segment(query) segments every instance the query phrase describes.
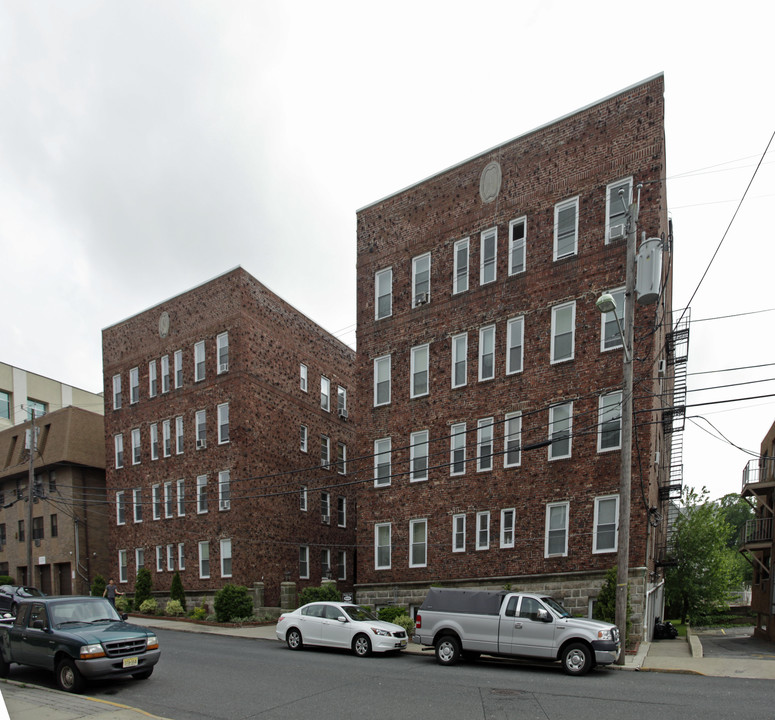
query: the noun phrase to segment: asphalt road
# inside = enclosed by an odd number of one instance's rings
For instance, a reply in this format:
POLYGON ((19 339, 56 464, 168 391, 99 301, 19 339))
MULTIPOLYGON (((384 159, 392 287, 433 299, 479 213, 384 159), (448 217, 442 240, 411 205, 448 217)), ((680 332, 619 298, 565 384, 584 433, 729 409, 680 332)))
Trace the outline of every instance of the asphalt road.
MULTIPOLYGON (((375 656, 362 660, 344 651, 308 649, 300 652, 289 651, 282 643, 160 630, 162 657, 152 678, 143 682, 130 679, 92 682, 86 694, 137 707, 172 720, 229 719, 290 720, 316 718, 356 719, 397 718, 404 720, 466 719, 619 720, 655 714, 662 720, 707 720, 772 716, 772 689, 770 681, 719 678, 600 669, 583 678, 567 678, 557 665, 534 665, 492 660, 446 668, 437 665, 432 655, 375 656)), ((53 679, 46 673, 13 666, 10 678, 53 687, 53 679)))

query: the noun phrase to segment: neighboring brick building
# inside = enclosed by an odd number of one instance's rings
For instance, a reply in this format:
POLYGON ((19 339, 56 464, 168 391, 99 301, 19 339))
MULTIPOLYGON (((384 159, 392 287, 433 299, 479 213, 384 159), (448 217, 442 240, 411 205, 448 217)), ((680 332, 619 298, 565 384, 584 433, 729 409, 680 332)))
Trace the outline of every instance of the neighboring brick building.
POLYGON ((29 479, 31 422, 22 423, 0 432, 0 575, 11 575, 18 584, 32 584, 48 594, 88 594, 95 574, 108 572, 110 560, 108 555, 105 486, 104 428, 102 415, 72 406, 47 413, 35 421, 37 440, 33 461, 34 487, 31 533, 29 525, 29 479), (31 578, 27 571, 27 543, 31 541, 33 572, 31 578))
MULTIPOLYGON (((420 604, 430 583, 539 589, 553 592, 577 613, 587 614, 606 570, 616 564, 622 364, 621 340, 613 314, 601 316, 594 303, 603 292, 612 292, 623 309, 626 243, 619 189, 628 201, 642 182, 639 230, 667 240, 663 80, 660 75, 537 129, 360 210, 357 219, 359 456, 370 458, 358 466, 359 477, 369 478, 358 501, 358 602, 420 604)), ((630 559, 634 631, 640 633, 646 595, 657 584, 649 519, 660 518, 658 488, 670 458, 659 411, 659 364, 671 320, 670 247, 665 242, 664 275, 669 279, 657 304, 636 307, 636 436, 634 446, 630 559)))
POLYGON ((353 422, 347 420, 348 394, 353 392, 353 351, 279 298, 240 267, 103 331, 107 484, 113 514, 110 522, 114 572, 121 587, 132 591, 138 567, 145 565, 152 573, 154 591, 168 592, 174 571, 179 569, 185 590, 194 597, 232 583, 250 586, 264 582, 266 606, 280 606, 280 584, 287 579, 302 586, 319 585, 329 568, 340 589, 353 588, 355 497, 346 477, 346 453, 354 444, 353 422), (321 467, 324 448, 328 453, 329 467, 321 467))

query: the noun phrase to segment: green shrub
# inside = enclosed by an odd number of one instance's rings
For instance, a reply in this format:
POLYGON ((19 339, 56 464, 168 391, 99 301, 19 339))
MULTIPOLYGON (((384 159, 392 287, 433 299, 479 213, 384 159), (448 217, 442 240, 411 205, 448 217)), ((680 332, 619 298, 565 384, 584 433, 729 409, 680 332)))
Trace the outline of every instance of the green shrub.
POLYGON ((305 605, 311 602, 320 601, 341 601, 341 593, 338 591, 333 583, 327 583, 319 587, 307 587, 299 594, 299 606, 305 605))
POLYGON ((0 575, 0 585, 16 585, 14 578, 8 575, 0 575))
POLYGON ((102 597, 106 587, 107 583, 105 579, 101 574, 97 574, 94 579, 91 586, 91 596, 98 597, 102 597))
POLYGON ((408 637, 412 635, 415 629, 415 622, 408 614, 404 613, 395 617, 391 622, 401 626, 406 630, 408 637))
POLYGON ((202 606, 197 606, 192 610, 191 614, 191 618, 195 620, 205 620, 208 614, 206 608, 202 606))
POLYGON ((134 603, 136 608, 141 608, 143 603, 152 597, 152 581, 150 571, 146 568, 142 568, 138 571, 135 583, 134 603))
POLYGON ((177 570, 173 576, 171 584, 170 595, 170 599, 178 601, 185 609, 186 603, 186 598, 181 578, 179 573, 177 570))
POLYGON ((142 602, 139 608, 140 613, 144 614, 153 615, 158 614, 158 601, 154 598, 148 598, 142 602))
POLYGON ((121 613, 127 613, 130 609, 130 600, 123 595, 121 596, 117 596, 115 600, 115 606, 117 610, 121 613))
POLYGON ((216 616, 218 622, 230 622, 234 618, 242 618, 253 615, 253 601, 246 587, 228 584, 216 592, 214 600, 214 608, 216 616))
POLYGON ((184 609, 179 600, 170 599, 166 604, 165 609, 165 614, 169 616, 180 616, 184 615, 184 609))
POLYGON ((381 620, 387 622, 395 622, 395 618, 401 615, 408 615, 407 609, 402 606, 388 606, 380 609, 377 613, 377 617, 381 620))
MULTIPOLYGON (((616 621, 616 598, 617 576, 617 567, 612 567, 607 571, 605 579, 595 604, 593 615, 595 619, 614 624, 616 621)), ((622 639, 623 641, 630 633, 632 625, 631 618, 631 608, 628 588, 627 599, 627 624, 626 633, 622 639)), ((622 632, 622 628, 618 629, 622 632)))

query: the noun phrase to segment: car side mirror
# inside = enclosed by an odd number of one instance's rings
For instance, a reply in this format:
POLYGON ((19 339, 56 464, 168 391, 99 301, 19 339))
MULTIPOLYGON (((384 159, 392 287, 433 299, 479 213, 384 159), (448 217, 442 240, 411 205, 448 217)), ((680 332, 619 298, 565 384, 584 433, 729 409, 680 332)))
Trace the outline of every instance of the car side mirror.
POLYGON ((536 615, 536 620, 544 622, 551 622, 551 616, 549 612, 545 609, 538 609, 536 615))
POLYGON ((120 616, 122 621, 126 621, 128 618, 128 614, 126 613, 121 613, 120 616))
POLYGON ((346 623, 348 622, 346 618, 345 617, 340 615, 340 616, 337 617, 337 620, 342 623, 346 623))

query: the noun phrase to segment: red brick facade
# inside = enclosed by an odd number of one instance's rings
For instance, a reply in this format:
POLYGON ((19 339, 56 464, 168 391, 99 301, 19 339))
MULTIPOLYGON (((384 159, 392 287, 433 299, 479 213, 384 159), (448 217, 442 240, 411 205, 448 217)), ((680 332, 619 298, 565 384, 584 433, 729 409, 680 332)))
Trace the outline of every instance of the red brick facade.
POLYGON ((348 406, 354 401, 353 352, 239 268, 102 331, 108 497, 112 514, 110 523, 114 573, 131 592, 137 572, 136 549, 142 549, 144 564, 152 573, 154 590, 168 591, 174 571, 179 569, 186 592, 211 591, 229 582, 249 586, 264 582, 266 606, 279 606, 280 585, 287 577, 301 587, 321 584, 323 552, 328 551, 333 578, 339 577, 338 560, 346 561, 340 589, 352 588, 354 561, 355 494, 335 464, 338 443, 354 448, 354 423, 337 412, 337 387, 348 391, 348 406), (321 468, 321 435, 330 438, 332 467, 321 468), (330 409, 321 408, 321 376, 330 380, 330 409), (330 495, 329 520, 322 522, 321 488, 330 495), (117 467, 115 437, 122 435, 123 467, 117 467), (114 379, 120 376, 121 408, 114 409, 114 379), (301 451, 300 426, 308 428, 308 452, 301 451), (299 548, 308 547, 309 559, 305 578, 299 548), (180 351, 182 379, 176 384, 175 352, 180 351), (164 388, 163 365, 165 356, 169 363, 169 389, 164 388), (307 391, 301 389, 300 365, 307 366, 307 391), (134 456, 132 433, 139 431, 139 459, 134 456), (153 425, 158 438, 156 458, 151 457, 153 425), (301 509, 300 489, 307 486, 307 510, 301 509), (165 452, 164 421, 169 421, 169 450, 165 452), (209 543, 209 572, 203 561, 205 548, 200 543, 209 543), (344 498, 344 525, 340 527, 339 498, 344 498), (182 418, 182 445, 177 447, 178 418, 182 418), (155 366, 156 386, 153 397, 150 376, 155 366), (137 395, 133 399, 134 367, 137 371, 137 395), (228 541, 231 545, 231 571, 228 566, 228 541), (157 547, 161 555, 161 570, 157 570, 157 547))
MULTIPOLYGON (((662 76, 658 76, 518 138, 360 210, 357 221, 359 442, 359 475, 373 477, 374 440, 391 438, 391 479, 380 487, 365 481, 358 505, 358 594, 377 602, 384 588, 412 603, 432 582, 516 585, 590 575, 599 588, 601 573, 616 563, 616 551, 593 552, 593 543, 607 544, 595 519, 596 502, 618 494, 620 451, 598 451, 600 397, 622 389, 622 349, 601 350, 602 322, 594 301, 604 292, 624 287, 625 239, 606 240, 609 185, 628 179, 631 192, 642 182, 639 229, 651 237, 668 237, 662 76), (569 458, 549 460, 550 407, 573 402, 569 458), (411 433, 428 431, 428 480, 409 481, 411 433), (506 469, 505 424, 508 414, 521 412, 520 462, 506 469), (390 402, 375 406, 375 359, 390 356, 390 402), (466 423, 465 472, 452 475, 451 427, 466 423), (453 337, 466 334, 466 371, 465 384, 453 388, 453 337), (428 345, 427 394, 411 397, 411 373, 425 368, 422 349, 413 368, 411 348, 428 345), (392 269, 392 311, 383 297, 385 316, 378 320, 376 274, 392 269), (559 358, 565 319, 570 316, 572 357, 551 362, 553 321, 559 358), (523 330, 521 369, 515 340, 513 365, 507 369, 508 322, 516 317, 512 332, 523 330), (390 547, 376 568, 375 528, 390 525, 390 547), (551 550, 567 544, 565 552, 551 552, 546 508, 553 503, 568 503, 552 511, 554 520, 566 523, 551 535, 551 550), (468 288, 455 293, 456 272, 464 266, 463 240, 467 239, 468 288), (479 444, 477 426, 492 418, 492 458, 488 459, 487 426, 479 444), (423 281, 424 264, 412 260, 430 254, 429 288, 423 281), (494 378, 489 376, 491 327, 494 331, 494 378), (497 229, 493 264, 488 234, 497 229), (571 218, 571 241, 556 238, 566 229, 571 218), (410 522, 413 526, 415 556, 410 558, 410 522), (526 239, 523 263, 518 249, 520 237, 526 239), (517 248, 510 267, 511 232, 517 248), (524 218, 524 234, 512 221, 524 218), (413 308, 416 293, 427 295, 413 308), (574 247, 572 221, 578 221, 574 247)), ((656 452, 666 452, 658 414, 645 412, 659 405, 656 362, 663 355, 671 298, 669 282, 657 304, 636 307, 636 435, 634 446, 630 564, 642 579, 648 574, 649 515, 642 500, 657 505, 656 452)), ((592 590, 577 601, 578 609, 596 593, 592 590)), ((667 244, 663 267, 671 265, 667 244)))

